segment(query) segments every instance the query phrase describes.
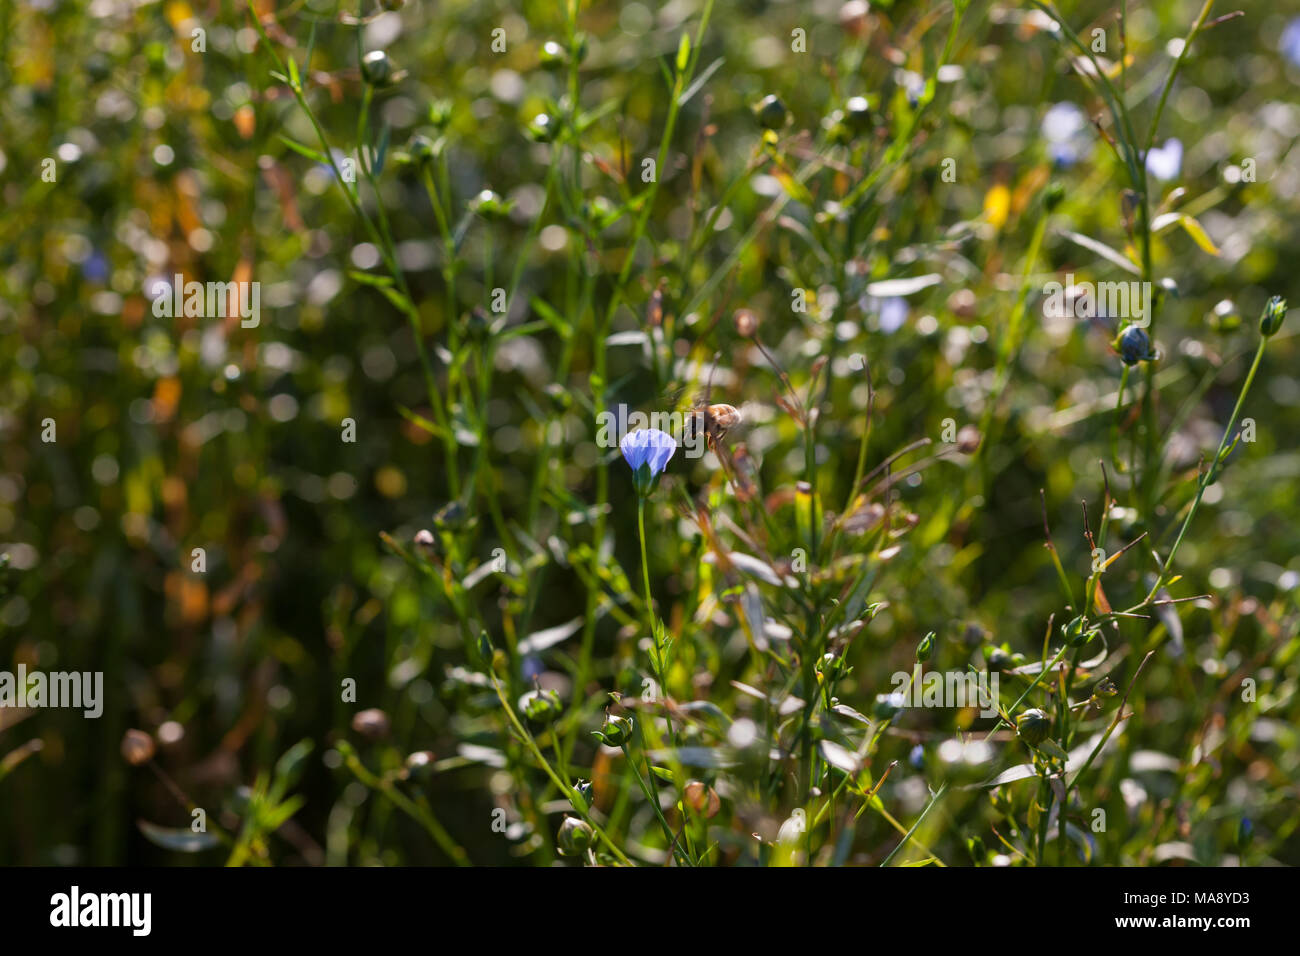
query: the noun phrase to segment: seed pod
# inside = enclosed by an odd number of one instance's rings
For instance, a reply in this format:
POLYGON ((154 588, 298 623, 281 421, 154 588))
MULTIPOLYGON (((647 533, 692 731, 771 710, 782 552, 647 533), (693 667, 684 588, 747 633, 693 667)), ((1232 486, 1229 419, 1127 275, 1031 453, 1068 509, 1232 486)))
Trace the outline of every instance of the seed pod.
POLYGON ((1115 697, 1118 693, 1118 688, 1110 677, 1104 677, 1095 687, 1093 693, 1093 697, 1104 698, 1115 697))
POLYGON ((405 764, 406 773, 409 778, 420 780, 426 779, 432 774, 434 762, 436 758, 434 752, 425 750, 411 753, 406 759, 405 764))
POLYGON ((720 810, 720 798, 713 788, 698 780, 691 780, 684 789, 684 798, 687 807, 696 814, 702 816, 706 819, 712 819, 720 810))
POLYGON ((828 140, 832 145, 848 145, 853 139, 853 131, 845 120, 844 110, 834 109, 822 121, 823 128, 827 130, 828 140))
POLYGON ((518 708, 531 723, 547 723, 555 719, 562 711, 562 704, 558 694, 553 689, 538 689, 527 692, 518 700, 518 708))
POLYGON ((372 708, 361 711, 354 715, 351 726, 354 731, 372 741, 381 739, 388 734, 390 727, 389 719, 385 712, 377 708, 372 708))
POLYGON ((554 69, 564 65, 567 61, 567 55, 563 45, 553 40, 544 42, 539 55, 541 65, 546 68, 554 69))
POLYGON ((780 98, 774 94, 769 94, 753 107, 753 112, 760 125, 767 130, 776 131, 785 126, 789 119, 788 110, 780 98))
POLYGON ((1051 722, 1049 717, 1042 709, 1035 708, 1024 711, 1016 722, 1017 734, 1029 744, 1036 745, 1042 742, 1047 736, 1050 729, 1051 722))
POLYGON ((452 116, 453 107, 449 100, 439 99, 430 103, 428 110, 428 117, 431 124, 441 131, 449 125, 452 116))
POLYGON ((931 631, 919 642, 915 652, 915 659, 919 662, 926 662, 931 658, 935 643, 936 637, 935 632, 931 631))
POLYGON ((1227 333, 1235 330, 1241 326, 1241 315, 1231 299, 1225 299, 1217 303, 1211 313, 1207 314, 1207 322, 1214 331, 1221 333, 1227 333))
POLYGON ((1080 647, 1092 640, 1098 632, 1097 628, 1089 625, 1087 621, 1081 616, 1077 616, 1061 627, 1062 635, 1070 647, 1080 647))
POLYGON ((1058 182, 1052 182, 1047 188, 1044 194, 1044 204, 1046 209, 1050 212, 1059 207, 1066 197, 1066 191, 1064 185, 1058 182))
POLYGON ((559 830, 557 838, 557 848, 562 856, 579 856, 591 847, 594 841, 594 832, 589 824, 576 817, 566 816, 559 830))
POLYGON ((540 113, 533 118, 528 127, 528 135, 535 141, 541 143, 550 143, 554 140, 558 132, 558 125, 555 119, 546 113, 540 113))
POLYGON ((513 201, 505 200, 492 190, 486 189, 480 192, 469 204, 470 211, 487 219, 496 220, 501 220, 507 217, 513 205, 513 201))
POLYGON ((856 96, 849 99, 845 105, 845 120, 848 126, 856 132, 860 133, 870 128, 871 124, 871 111, 867 99, 861 96, 856 96))
POLYGON ((425 165, 432 161, 438 155, 438 146, 429 138, 421 134, 417 134, 412 136, 408 146, 408 152, 413 162, 419 165, 425 165))
POLYGON ((1261 315, 1259 326, 1261 334, 1266 337, 1271 337, 1279 331, 1288 310, 1286 300, 1279 296, 1275 295, 1268 300, 1261 315))
POLYGON ((607 716, 601 730, 593 733, 604 745, 612 747, 620 747, 631 738, 633 727, 632 721, 626 717, 616 715, 614 716, 607 716))
POLYGON ((361 62, 361 70, 362 76, 366 83, 375 87, 383 87, 391 84, 392 74, 392 67, 391 62, 384 50, 375 50, 365 54, 361 62))
POLYGON ((737 333, 741 336, 747 338, 754 335, 758 326, 758 318, 752 310, 746 309, 738 309, 733 314, 733 320, 737 333))
POLYGON ((124 735, 121 744, 121 752, 123 757, 130 766, 140 766, 150 761, 155 753, 155 745, 152 736, 143 731, 135 729, 128 729, 124 735))
POLYGON ((879 720, 892 720, 905 707, 905 699, 901 693, 896 692, 891 694, 878 694, 873 707, 873 715, 879 720))

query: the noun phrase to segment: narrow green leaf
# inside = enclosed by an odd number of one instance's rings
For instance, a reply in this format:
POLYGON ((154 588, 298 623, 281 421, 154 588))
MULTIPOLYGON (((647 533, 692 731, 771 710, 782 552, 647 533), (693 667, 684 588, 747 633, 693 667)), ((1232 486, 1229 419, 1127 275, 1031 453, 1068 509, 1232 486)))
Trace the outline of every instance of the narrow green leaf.
POLYGON ((297 142, 282 134, 277 137, 287 146, 294 151, 317 162, 324 163, 328 163, 328 158, 323 154, 307 146, 297 142))

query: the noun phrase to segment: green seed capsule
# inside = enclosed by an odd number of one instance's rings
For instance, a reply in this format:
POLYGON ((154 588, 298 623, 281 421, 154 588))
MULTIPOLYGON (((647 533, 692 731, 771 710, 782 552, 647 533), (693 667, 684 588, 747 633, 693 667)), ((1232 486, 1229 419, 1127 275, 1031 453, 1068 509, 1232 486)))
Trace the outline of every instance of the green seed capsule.
POLYGON ((1089 642, 1097 634, 1097 628, 1089 626, 1087 621, 1082 616, 1077 616, 1062 627, 1062 635, 1070 647, 1080 647, 1089 642))
POLYGON ((594 832, 589 824, 582 820, 575 817, 566 817, 559 830, 557 838, 557 847, 561 855, 568 856, 579 856, 591 847, 594 841, 594 832))
POLYGON ((427 164, 435 158, 438 152, 436 144, 429 138, 420 134, 415 134, 411 139, 408 145, 408 152, 415 163, 422 166, 427 164))
POLYGON ((785 126, 789 118, 788 110, 780 98, 773 94, 769 94, 753 107, 754 114, 761 126, 768 130, 775 131, 785 126))
POLYGON ((540 61, 543 66, 549 68, 557 68, 567 63, 567 54, 563 46, 554 40, 544 42, 540 52, 540 61))
POLYGON ((376 87, 382 87, 390 84, 392 75, 392 65, 386 53, 380 49, 366 53, 361 62, 361 70, 362 76, 366 83, 376 87))
POLYGON ((845 105, 845 119, 850 128, 859 133, 871 128, 872 119, 870 107, 866 97, 856 96, 849 99, 845 105))
POLYGON ((1234 331, 1241 326, 1241 316, 1232 300, 1225 299, 1220 301, 1206 317, 1206 321, 1213 330, 1222 334, 1234 331))
POLYGON ((933 651, 936 638, 935 632, 931 631, 920 642, 917 647, 915 654, 916 661, 921 662, 926 662, 931 658, 933 651))
POLYGON ((905 705, 905 699, 901 693, 881 694, 877 695, 872 714, 879 720, 891 720, 901 712, 905 705))
POLYGON ((429 122, 439 130, 445 129, 451 121, 453 110, 452 103, 444 98, 431 102, 428 109, 429 122))
POLYGON ((470 211, 487 219, 501 220, 508 216, 510 211, 514 205, 512 201, 506 200, 492 190, 484 189, 469 204, 470 211))
POLYGON ((427 780, 432 774, 435 761, 435 754, 431 751, 420 751, 409 754, 405 762, 405 767, 408 777, 415 780, 427 780))
POLYGON ((632 721, 628 717, 616 716, 607 716, 601 731, 593 732, 606 746, 619 747, 626 743, 631 737, 633 729, 632 721))
POLYGON ((528 135, 535 141, 541 143, 549 143, 554 140, 558 131, 558 126, 554 118, 547 114, 543 113, 535 116, 528 126, 528 135))
POLYGON ((524 694, 518 701, 518 708, 531 723, 547 723, 559 716, 562 711, 562 704, 558 694, 553 690, 539 688, 524 694))
POLYGON ((1019 736, 1031 745, 1036 745, 1045 740, 1050 729, 1051 721, 1047 714, 1042 709, 1034 708, 1022 713, 1016 723, 1016 729, 1019 736))

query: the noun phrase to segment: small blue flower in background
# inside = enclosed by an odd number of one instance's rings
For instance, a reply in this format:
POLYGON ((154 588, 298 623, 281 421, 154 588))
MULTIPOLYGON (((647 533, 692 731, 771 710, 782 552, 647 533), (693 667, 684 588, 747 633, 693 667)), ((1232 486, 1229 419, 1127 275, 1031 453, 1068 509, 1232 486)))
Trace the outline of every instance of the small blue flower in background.
POLYGON ((916 744, 909 753, 909 764, 915 769, 920 770, 924 768, 925 756, 925 750, 923 744, 916 744))
POLYGON ((903 326, 909 314, 909 308, 906 300, 901 297, 895 296, 884 299, 880 304, 879 317, 880 330, 887 334, 891 334, 903 326))
POLYGON ((1183 146, 1179 140, 1170 138, 1162 147, 1152 147, 1147 154, 1146 163, 1147 172, 1158 180, 1167 181, 1174 179, 1179 175, 1183 153, 1183 146))
POLYGON ((910 308, 906 299, 900 296, 880 297, 863 294, 857 302, 861 310, 869 314, 874 312, 877 317, 876 327, 881 333, 892 334, 904 325, 910 313, 910 308))
POLYGON ((1054 164, 1062 168, 1071 166, 1081 158, 1089 142, 1087 131, 1089 125, 1088 120, 1082 109, 1072 102, 1064 101, 1049 107, 1042 120, 1041 131, 1048 144, 1048 152, 1054 164))
POLYGON ((1300 68, 1300 16, 1289 22, 1282 32, 1279 42, 1279 51, 1294 65, 1300 68))
POLYGON ((88 282, 103 283, 109 278, 109 264, 105 255, 96 249, 82 264, 82 275, 88 282))
POLYGON ((639 429, 625 435, 620 443, 622 454, 634 471, 648 463, 652 475, 662 473, 675 451, 678 444, 669 434, 657 429, 639 429))

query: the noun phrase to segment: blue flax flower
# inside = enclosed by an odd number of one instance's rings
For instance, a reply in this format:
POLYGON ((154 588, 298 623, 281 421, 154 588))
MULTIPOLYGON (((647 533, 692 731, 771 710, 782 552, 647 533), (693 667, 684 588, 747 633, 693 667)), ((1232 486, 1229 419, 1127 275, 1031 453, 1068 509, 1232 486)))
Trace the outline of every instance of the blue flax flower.
POLYGON ((620 450, 634 473, 634 482, 639 495, 646 496, 653 490, 677 447, 676 441, 669 434, 657 429, 639 429, 625 435, 620 442, 620 450))

